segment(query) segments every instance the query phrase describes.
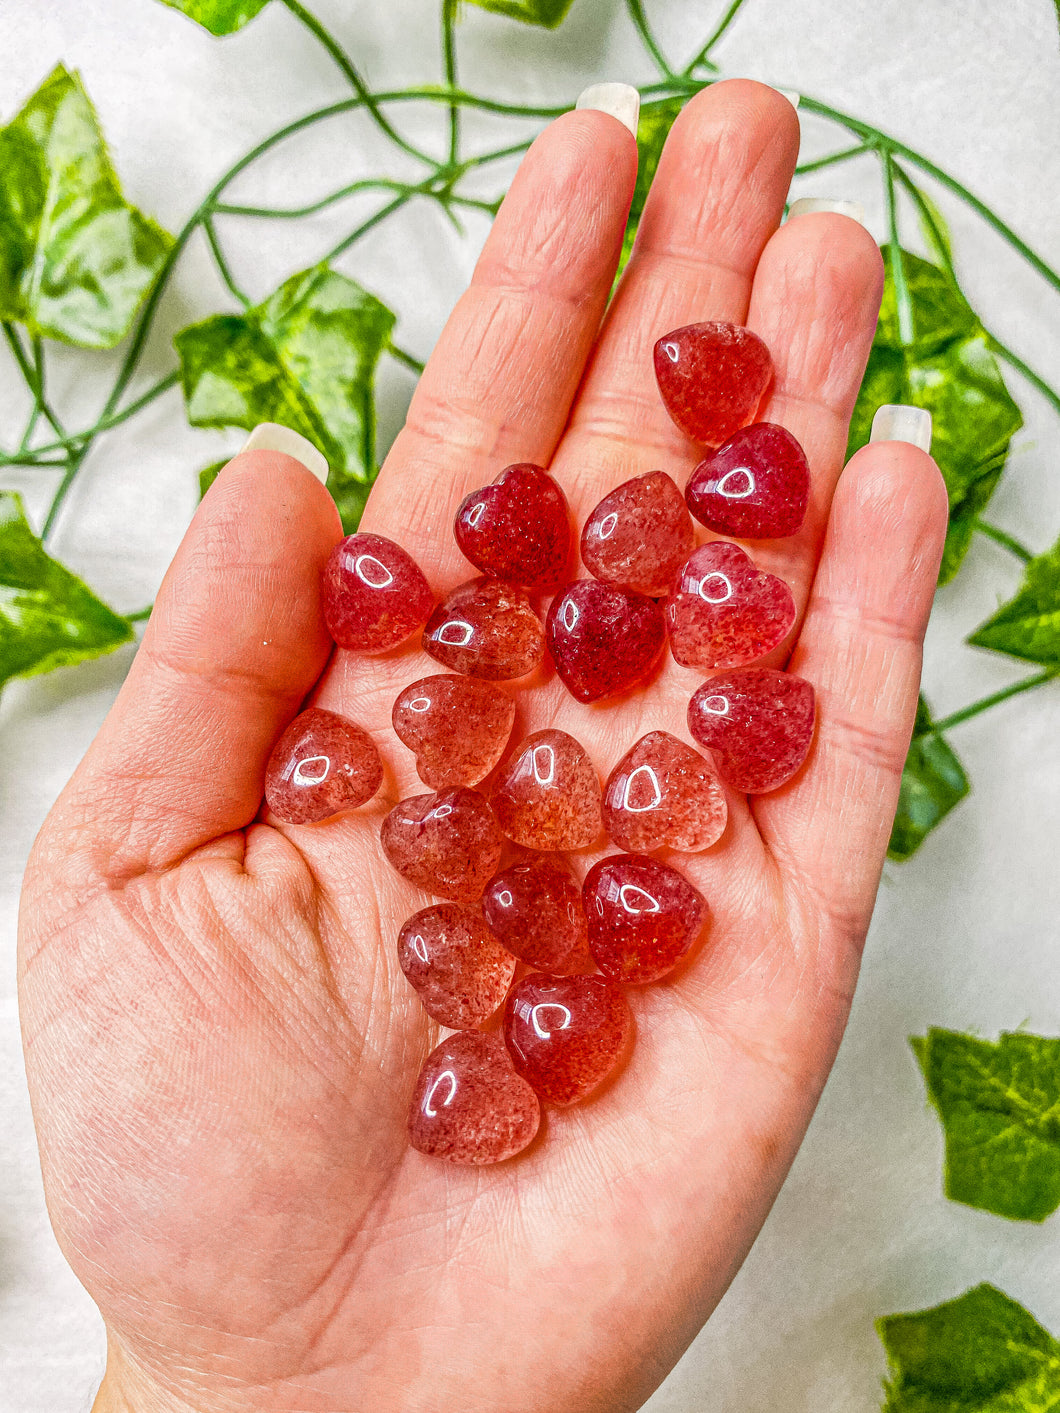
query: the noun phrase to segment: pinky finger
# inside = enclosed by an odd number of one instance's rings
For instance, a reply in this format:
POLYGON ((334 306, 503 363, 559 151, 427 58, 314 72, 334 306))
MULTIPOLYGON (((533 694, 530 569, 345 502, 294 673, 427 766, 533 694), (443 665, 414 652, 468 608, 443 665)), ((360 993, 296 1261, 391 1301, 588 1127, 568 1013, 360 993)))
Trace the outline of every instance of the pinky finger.
POLYGON ((855 454, 840 478, 831 509, 826 539, 800 636, 789 664, 792 671, 810 681, 817 692, 818 730, 807 766, 787 788, 753 802, 757 824, 785 875, 811 908, 835 924, 848 941, 861 942, 870 920, 893 819, 919 692, 923 642, 947 526, 947 495, 940 475, 929 455, 904 441, 874 443, 855 454))

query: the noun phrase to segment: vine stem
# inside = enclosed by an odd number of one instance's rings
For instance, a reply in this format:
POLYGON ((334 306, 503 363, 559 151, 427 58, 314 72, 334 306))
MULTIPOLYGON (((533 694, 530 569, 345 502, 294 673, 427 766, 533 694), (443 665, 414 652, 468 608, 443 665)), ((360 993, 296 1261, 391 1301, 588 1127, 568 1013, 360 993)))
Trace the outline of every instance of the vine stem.
POLYGON ((726 32, 737 16, 746 0, 732 0, 732 2, 713 32, 698 52, 682 72, 682 77, 689 77, 696 68, 709 64, 711 68, 716 68, 710 61, 709 57, 712 50, 726 32))
MULTIPOLYGON (((34 405, 38 404, 34 383, 34 369, 24 349, 20 338, 12 322, 5 319, 2 323, 4 336, 10 347, 22 377, 34 395, 34 405)), ((58 417, 44 396, 42 386, 40 396, 40 410, 57 435, 62 436, 66 433, 58 417)), ((31 431, 28 430, 21 449, 25 450, 31 431)))
POLYGON ((1009 698, 1038 687, 1056 678, 1060 673, 1060 667, 1046 669, 976 701, 944 718, 931 724, 931 734, 939 734, 977 716, 1009 698))
POLYGON ((907 348, 914 342, 914 325, 912 300, 906 276, 904 258, 899 237, 894 169, 890 151, 884 147, 880 154, 885 186, 885 196, 889 236, 889 251, 892 277, 894 281, 899 338, 903 346, 907 348))
POLYGON ((658 43, 650 26, 640 0, 626 0, 627 10, 633 23, 637 30, 645 47, 658 68, 664 79, 671 80, 676 77, 672 67, 658 43))
POLYGON ((435 158, 409 142, 394 128, 380 108, 376 97, 369 89, 347 53, 320 20, 303 6, 299 0, 281 0, 288 10, 317 40, 324 48, 350 83, 359 98, 383 133, 409 155, 435 168, 438 164, 435 158))
POLYGON ((119 425, 132 417, 148 405, 180 382, 179 370, 174 370, 154 384, 138 398, 120 411, 99 421, 83 431, 63 436, 59 439, 35 449, 33 453, 34 463, 27 463, 16 458, 0 455, 0 465, 13 464, 50 464, 36 461, 36 457, 44 457, 56 451, 78 449, 96 435, 119 425))
POLYGON ((998 527, 977 517, 974 523, 975 530, 1002 546, 1024 563, 1028 563, 1036 556, 1014 537, 998 527))
MULTIPOLYGON (((458 0, 442 0, 442 34, 443 56, 447 86, 452 91, 458 87, 455 33, 455 23, 458 0)), ((455 168, 458 161, 460 141, 460 105, 450 100, 449 107, 449 166, 455 168)))

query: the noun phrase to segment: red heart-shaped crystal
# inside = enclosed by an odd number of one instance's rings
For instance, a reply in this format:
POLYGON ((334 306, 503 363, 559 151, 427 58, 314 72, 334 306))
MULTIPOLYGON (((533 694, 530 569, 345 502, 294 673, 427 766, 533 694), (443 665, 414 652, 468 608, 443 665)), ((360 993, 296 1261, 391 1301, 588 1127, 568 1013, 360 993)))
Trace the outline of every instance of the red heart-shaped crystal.
POLYGON ((598 1087, 620 1063, 632 1033, 632 1013, 619 987, 600 975, 558 976, 538 973, 526 977, 511 990, 504 1008, 504 1039, 516 1068, 544 1101, 563 1106, 578 1103, 598 1087))
POLYGON ((416 755, 417 772, 424 783, 434 790, 476 785, 490 773, 502 757, 514 724, 515 704, 503 690, 493 684, 465 676, 436 675, 413 682, 400 693, 392 708, 392 723, 396 734, 416 755))
POLYGON ((527 1146, 538 1131, 541 1105, 533 1089, 516 1071, 500 1035, 466 1031, 446 1038, 427 1058, 417 1080, 409 1112, 408 1132, 411 1145, 425 1154, 459 1164, 487 1164, 507 1159, 527 1146))
POLYGON ((703 896, 681 873, 664 863, 640 853, 607 856, 590 869, 583 883, 584 906, 588 923, 590 949, 601 971, 612 980, 625 984, 645 984, 659 979, 675 968, 693 946, 707 920, 708 910, 703 896))
POLYGON ((809 491, 809 470, 805 454, 796 439, 782 427, 772 423, 755 423, 738 431, 714 453, 695 468, 684 492, 688 507, 699 522, 714 531, 743 538, 779 538, 796 534, 804 521, 809 491))
POLYGON ((704 669, 736 667, 756 661, 779 644, 795 623, 796 611, 791 591, 782 579, 756 568, 746 553, 737 545, 721 540, 701 546, 689 557, 665 606, 666 620, 673 657, 682 665, 704 669))
POLYGON ((552 476, 534 464, 509 465, 492 483, 469 494, 462 502, 455 517, 454 532, 460 550, 481 572, 494 578, 542 591, 556 590, 567 575, 571 546, 570 514, 564 494, 552 476))
POLYGON ((687 852, 698 852, 717 842, 724 831, 727 818, 727 802, 714 765, 682 741, 663 731, 652 731, 640 739, 613 769, 604 789, 604 819, 608 835, 618 847, 634 852, 644 852, 664 846, 687 852))
POLYGON ((663 336, 654 347, 654 361, 656 376, 662 399, 673 421, 691 439, 710 446, 719 446, 752 419, 773 377, 773 363, 765 343, 749 329, 729 323, 709 322, 686 325, 663 336))
POLYGON ((435 609, 425 625, 422 641, 424 651, 454 671, 489 680, 507 680, 526 675, 539 664, 544 654, 544 634, 542 626, 525 593, 520 587, 490 579, 477 579, 458 586, 435 609))
POLYGON ((530 856, 526 861, 514 864, 490 880, 482 899, 483 912, 490 927, 506 948, 522 961, 553 974, 586 969, 588 962, 587 937, 580 885, 563 861, 530 856))
POLYGON ((403 548, 385 537, 359 532, 345 538, 333 549, 324 567, 322 587, 323 611, 328 631, 341 648, 364 654, 382 653, 398 645, 426 621, 435 600, 422 570, 403 548))
POLYGON ((665 642, 665 626, 659 605, 652 599, 592 579, 575 582, 551 602, 546 621, 546 640, 558 673, 571 694, 584 703, 626 691, 646 678, 657 665, 665 642))
POLYGON ((400 801, 383 820, 380 834, 383 851, 392 867, 412 884, 459 903, 472 903, 481 897, 484 887, 498 866, 504 842, 493 812, 484 797, 474 790, 460 788, 439 793, 413 797, 400 801))
POLYGON ((516 958, 505 949, 484 921, 479 909, 445 902, 416 912, 403 926, 398 937, 398 958, 405 976, 418 993, 425 1010, 434 1020, 454 1029, 469 1029, 488 1019, 504 1001, 516 969, 516 958))
POLYGON ((269 808, 282 821, 292 824, 316 823, 363 804, 378 791, 383 775, 382 761, 371 737, 361 727, 328 710, 310 707, 292 721, 274 748, 266 769, 265 794, 269 808))
POLYGON ((587 519, 581 537, 581 558, 594 578, 630 591, 657 598, 669 592, 681 564, 694 547, 694 532, 685 503, 675 482, 662 471, 654 471, 623 483, 600 501, 587 519))
POLYGON ((714 754, 720 773, 735 788, 745 793, 763 793, 777 788, 793 776, 805 760, 813 737, 815 720, 815 694, 811 685, 797 676, 771 669, 754 668, 715 677, 702 685, 693 696, 688 707, 688 727, 694 738, 714 754))
POLYGON ((559 851, 586 848, 598 838, 602 828, 600 783, 594 767, 581 744, 564 731, 549 729, 528 736, 495 777, 490 798, 497 819, 506 837, 527 848, 544 851, 559 851))

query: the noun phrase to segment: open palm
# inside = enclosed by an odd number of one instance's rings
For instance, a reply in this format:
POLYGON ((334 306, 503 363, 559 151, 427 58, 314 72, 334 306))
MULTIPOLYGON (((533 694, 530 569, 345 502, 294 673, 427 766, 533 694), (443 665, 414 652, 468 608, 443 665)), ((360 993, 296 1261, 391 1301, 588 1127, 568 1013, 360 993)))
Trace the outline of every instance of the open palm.
MULTIPOLYGON (((609 488, 657 467, 683 481, 696 453, 669 422, 654 387, 650 349, 662 332, 699 318, 748 322, 771 348, 778 375, 765 418, 785 424, 805 446, 813 473, 810 513, 798 537, 754 548, 755 558, 791 582, 802 615, 791 663, 818 691, 819 731, 807 766, 786 788, 752 802, 730 798, 730 826, 715 849, 680 862, 713 909, 706 948, 676 979, 629 993, 638 1032, 632 1060, 616 1082, 583 1107, 548 1113, 546 1138, 508 1165, 454 1168, 408 1149, 404 1126, 414 1076, 438 1037, 396 964, 399 926, 429 899, 391 872, 379 851, 379 822, 395 801, 424 790, 388 722, 399 689, 438 668, 413 645, 377 660, 330 652, 320 610, 320 570, 341 531, 328 495, 296 461, 265 451, 236 457, 208 494, 167 577, 131 673, 97 740, 47 821, 28 870, 22 920, 22 1016, 51 1214, 63 1248, 108 1321, 111 1360, 98 1408, 360 1413, 528 1413, 635 1409, 661 1380, 718 1301, 758 1231, 802 1137, 842 1034, 880 871, 915 706, 923 634, 945 527, 945 492, 928 456, 900 442, 861 451, 840 478, 848 421, 872 337, 882 280, 880 253, 860 224, 838 214, 805 215, 778 229, 798 146, 798 119, 787 100, 759 84, 721 83, 688 104, 666 144, 629 268, 604 318, 637 165, 634 141, 615 119, 590 110, 561 117, 533 146, 498 217, 471 285, 446 326, 362 522, 409 547, 439 592, 470 576, 449 531, 460 497, 515 460, 551 465, 580 521, 609 488), (255 823, 269 749, 309 693, 370 730, 388 763, 382 793, 365 809, 318 827, 255 823)), ((519 696, 516 736, 556 724, 583 742, 602 774, 648 729, 686 736, 685 707, 700 677, 668 661, 653 685, 615 704, 580 706, 543 670, 519 696)))

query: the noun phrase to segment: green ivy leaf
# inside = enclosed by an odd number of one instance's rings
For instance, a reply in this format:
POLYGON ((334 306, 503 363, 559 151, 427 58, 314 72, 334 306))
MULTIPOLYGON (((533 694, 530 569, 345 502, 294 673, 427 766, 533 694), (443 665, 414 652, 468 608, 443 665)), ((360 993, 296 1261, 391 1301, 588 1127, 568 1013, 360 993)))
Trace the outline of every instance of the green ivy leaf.
POLYGON ((13 677, 37 674, 111 652, 134 635, 130 624, 100 601, 80 579, 48 555, 26 519, 21 497, 12 491, 0 491, 0 685, 13 677))
POLYGON ((573 0, 470 0, 478 7, 491 12, 507 16, 523 22, 551 29, 558 27, 567 15, 573 0))
POLYGON ((1003 470, 1012 436, 1022 424, 1021 412, 1009 394, 978 318, 946 271, 904 250, 902 256, 913 307, 914 338, 910 348, 903 347, 899 331, 890 249, 884 248, 887 277, 878 328, 851 424, 848 455, 867 442, 875 409, 883 403, 907 403, 927 408, 933 415, 933 452, 949 490, 950 524, 939 579, 944 584, 956 574, 972 540, 975 520, 991 497, 1003 470))
POLYGON ((970 786, 960 761, 943 737, 934 730, 930 712, 922 695, 918 704, 913 734, 902 777, 898 804, 887 855, 898 862, 908 859, 955 805, 968 794, 970 786))
POLYGON ((239 30, 251 20, 268 4, 270 0, 161 0, 164 4, 180 11, 215 35, 224 36, 239 30))
POLYGON ((969 643, 1050 667, 1060 668, 1060 541, 1049 550, 1026 564, 1023 581, 1018 592, 968 638, 969 643))
POLYGON ((887 1354, 890 1371, 883 1413, 1046 1413, 1060 1406, 1060 1344, 1020 1305, 994 1286, 981 1284, 956 1299, 926 1310, 892 1315, 877 1321, 877 1329, 887 1354))
POLYGON ((1060 1206, 1060 1040, 1021 1032, 1003 1033, 997 1043, 934 1027, 926 1037, 910 1041, 925 1077, 928 1095, 943 1124, 946 1146, 945 1191, 948 1198, 1014 1220, 1041 1222, 1060 1206))
POLYGON ((108 348, 121 341, 171 247, 173 238, 124 201, 94 110, 77 75, 59 65, 10 124, 0 130, 0 317, 25 324, 33 333, 85 347, 108 348))
POLYGON ((263 421, 277 422, 299 432, 320 448, 331 466, 328 487, 337 502, 347 532, 355 528, 377 469, 375 459, 374 375, 379 356, 387 346, 396 318, 390 309, 355 282, 323 265, 292 276, 263 303, 242 313, 215 316, 181 331, 174 340, 180 357, 188 418, 194 425, 206 427, 237 426, 250 430, 263 421))
POLYGON ((683 98, 669 98, 642 104, 640 111, 637 134, 638 156, 638 173, 626 227, 616 280, 628 262, 650 188, 656 172, 665 141, 676 118, 687 100, 683 98))
POLYGON ((228 463, 228 459, 223 459, 210 464, 201 470, 199 474, 199 480, 200 498, 205 495, 207 491, 216 479, 220 472, 228 463))

